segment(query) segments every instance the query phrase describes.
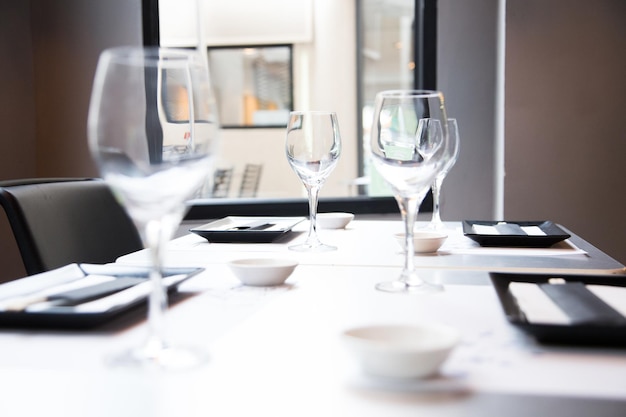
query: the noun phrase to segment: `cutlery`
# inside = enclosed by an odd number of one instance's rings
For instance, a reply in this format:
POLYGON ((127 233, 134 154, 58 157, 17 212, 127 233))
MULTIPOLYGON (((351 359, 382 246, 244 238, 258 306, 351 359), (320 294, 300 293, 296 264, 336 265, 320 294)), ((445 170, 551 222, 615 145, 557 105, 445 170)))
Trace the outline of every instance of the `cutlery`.
POLYGON ((259 222, 254 222, 239 226, 236 226, 229 229, 229 230, 242 231, 247 231, 264 230, 274 226, 274 224, 265 222, 263 221, 257 221, 259 222))

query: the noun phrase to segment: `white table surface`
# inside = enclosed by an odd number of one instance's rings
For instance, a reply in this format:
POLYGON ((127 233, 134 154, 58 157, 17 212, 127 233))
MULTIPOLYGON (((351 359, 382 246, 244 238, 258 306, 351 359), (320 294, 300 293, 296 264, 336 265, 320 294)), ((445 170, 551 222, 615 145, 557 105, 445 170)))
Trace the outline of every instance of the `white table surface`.
MULTIPOLYGON (((302 222, 294 228, 294 234, 274 243, 248 244, 212 243, 194 233, 172 240, 167 250, 167 264, 187 266, 193 265, 204 266, 244 257, 260 257, 269 256, 295 259, 302 264, 310 265, 374 266, 398 267, 403 264, 404 256, 393 234, 403 232, 402 221, 386 220, 352 221, 346 229, 318 231, 321 240, 325 243, 337 246, 339 250, 322 254, 312 254, 290 251, 287 246, 305 239, 308 222, 302 222)), ((622 274, 626 273, 623 265, 571 232, 572 237, 561 244, 549 249, 519 248, 483 248, 463 234, 460 222, 446 222, 448 239, 436 254, 416 254, 415 267, 430 269, 461 269, 469 271, 567 273, 590 274, 622 274)), ((145 264, 149 255, 144 251, 122 257, 117 261, 126 264, 145 264)), ((419 222, 417 228, 424 228, 427 223, 419 222)))
MULTIPOLYGON (((200 249, 185 256, 208 269, 181 285, 181 297, 167 313, 169 341, 173 344, 192 344, 208 351, 210 358, 206 365, 193 371, 166 373, 107 368, 104 357, 129 346, 140 344, 147 330, 141 312, 88 332, 5 330, 0 331, 0 416, 173 416, 417 416, 516 416, 539 415, 562 416, 626 416, 626 350, 543 346, 507 323, 485 270, 452 268, 442 269, 421 268, 424 277, 445 283, 445 292, 432 295, 404 295, 375 292, 374 283, 396 277, 400 265, 377 265, 383 258, 376 258, 362 266, 350 264, 359 257, 342 258, 338 252, 317 263, 312 256, 302 261, 285 285, 271 288, 242 287, 226 267, 225 260, 242 254, 233 246, 223 257, 200 249), (391 382, 365 376, 341 342, 340 331, 356 325, 380 323, 412 323, 421 321, 446 323, 460 329, 463 340, 445 364, 440 377, 426 381, 391 382)), ((342 233, 358 242, 359 221, 350 230, 323 232, 325 242, 341 244, 342 233)), ((174 242, 169 255, 171 264, 180 264, 185 251, 175 247, 189 238, 174 242)), ((243 254, 278 255, 246 247, 243 254)), ((141 253, 122 259, 129 263, 141 263, 141 253)))

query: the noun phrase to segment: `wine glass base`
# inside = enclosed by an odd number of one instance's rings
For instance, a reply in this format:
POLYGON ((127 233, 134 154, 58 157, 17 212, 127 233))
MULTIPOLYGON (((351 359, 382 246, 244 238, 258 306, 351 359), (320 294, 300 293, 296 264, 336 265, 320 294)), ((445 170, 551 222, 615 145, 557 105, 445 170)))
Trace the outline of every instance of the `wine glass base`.
POLYGON ((167 371, 181 371, 194 369, 208 362, 209 358, 208 353, 201 349, 193 347, 181 346, 174 347, 169 346, 156 349, 152 349, 144 347, 130 349, 110 356, 105 359, 108 366, 130 369, 153 369, 167 371))
POLYGON ((398 280, 394 281, 389 281, 376 284, 375 288, 380 291, 392 293, 404 293, 415 294, 436 293, 444 291, 443 285, 439 284, 433 284, 425 282, 410 285, 403 281, 398 280))
POLYGON ((326 252, 333 251, 337 250, 337 247, 329 245, 323 244, 312 245, 310 244, 304 243, 302 244, 293 245, 288 247, 289 250, 303 252, 326 252))

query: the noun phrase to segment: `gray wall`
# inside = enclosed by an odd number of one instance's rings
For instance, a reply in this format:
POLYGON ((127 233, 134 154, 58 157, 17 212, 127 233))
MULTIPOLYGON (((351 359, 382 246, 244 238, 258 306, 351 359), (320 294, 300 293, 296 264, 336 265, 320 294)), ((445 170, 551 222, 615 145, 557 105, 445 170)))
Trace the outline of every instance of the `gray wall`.
POLYGON ((622 0, 508 0, 506 25, 505 190, 505 218, 510 219, 551 219, 566 226, 622 262, 626 264, 626 174, 625 170, 626 142, 626 127, 624 116, 626 109, 626 2, 622 0))
POLYGON ((0 139, 0 179, 32 176, 36 175, 35 142, 35 123, 33 122, 35 114, 32 39, 30 27, 30 2, 24 1, 0 0, 0 57, 0 75, 3 81, 2 93, 0 97, 0 123, 2 127, 0 139))
POLYGON ((448 115, 457 119, 461 141, 459 159, 445 180, 442 189, 441 206, 443 220, 480 219, 492 219, 495 215, 496 192, 494 187, 495 173, 497 78, 497 20, 498 0, 439 0, 437 81, 439 89, 444 93, 448 115))
POLYGON ((32 2, 32 28, 34 67, 36 117, 37 169, 38 176, 68 176, 83 175, 96 176, 97 172, 88 152, 86 136, 86 123, 89 100, 95 67, 100 52, 107 47, 123 44, 141 44, 141 0, 113 0, 101 1, 68 0, 54 1, 39 0, 32 2))
POLYGON ((626 264, 626 175, 623 168, 626 151, 626 128, 622 115, 626 108, 626 2, 622 0, 439 0, 438 86, 444 92, 450 116, 458 117, 462 143, 460 158, 444 183, 442 201, 443 219, 552 220, 574 231, 621 262, 626 264), (497 194, 498 123, 503 123, 504 142, 503 163, 505 171, 503 193, 497 194), (503 57, 497 53, 499 29, 504 37, 505 53, 503 57), (500 28, 498 20, 498 4, 505 5, 506 14, 500 28), (503 92, 498 87, 499 76, 504 80, 503 92))

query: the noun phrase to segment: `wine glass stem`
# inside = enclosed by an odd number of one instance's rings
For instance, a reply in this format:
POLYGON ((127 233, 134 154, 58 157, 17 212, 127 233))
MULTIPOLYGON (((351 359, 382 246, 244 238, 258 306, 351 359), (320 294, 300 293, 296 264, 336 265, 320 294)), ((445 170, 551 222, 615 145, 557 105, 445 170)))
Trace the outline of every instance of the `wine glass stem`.
POLYGON ((315 185, 313 186, 307 186, 308 197, 309 201, 309 206, 310 222, 308 235, 306 241, 308 245, 315 246, 321 244, 317 235, 317 227, 316 222, 318 201, 318 197, 321 186, 315 185))
POLYGON ((443 180, 443 177, 437 177, 431 186, 433 198, 433 209, 432 218, 431 222, 436 225, 442 223, 440 215, 440 191, 443 180))
POLYGON ((405 262, 403 271, 400 279, 408 285, 415 285, 420 283, 421 281, 415 272, 413 257, 414 257, 414 252, 413 231, 419 208, 419 203, 421 200, 415 197, 399 197, 398 202, 405 227, 405 262))
POLYGON ((167 294, 164 288, 162 280, 162 251, 164 240, 164 234, 163 225, 161 220, 149 221, 145 228, 145 239, 150 252, 151 264, 150 278, 152 289, 149 296, 148 315, 148 336, 145 347, 149 355, 152 352, 157 352, 165 346, 165 316, 167 308, 167 294))

